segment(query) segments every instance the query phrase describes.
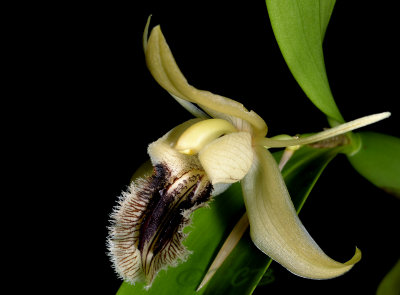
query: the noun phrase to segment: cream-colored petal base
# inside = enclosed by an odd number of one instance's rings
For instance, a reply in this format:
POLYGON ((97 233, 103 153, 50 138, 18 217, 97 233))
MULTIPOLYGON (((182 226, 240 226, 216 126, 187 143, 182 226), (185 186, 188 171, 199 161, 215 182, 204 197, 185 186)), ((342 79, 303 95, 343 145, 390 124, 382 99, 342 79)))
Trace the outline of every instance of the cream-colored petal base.
POLYGON ((212 183, 212 184, 221 183, 233 183, 242 179, 250 169, 253 161, 252 139, 250 134, 246 132, 236 132, 234 133, 228 134, 213 141, 202 149, 199 154, 199 159, 203 167, 212 183))
POLYGON ((194 156, 183 154, 176 150, 174 147, 177 141, 186 130, 195 124, 201 121, 201 119, 191 119, 177 126, 170 131, 162 137, 148 146, 148 153, 152 162, 153 166, 160 164, 166 164, 169 168, 171 175, 175 177, 180 177, 182 173, 186 172, 190 170, 195 169, 202 170, 201 165, 199 161, 197 156, 194 156))
POLYGON ((256 146, 254 150, 255 154, 255 160, 249 172, 243 180, 242 185, 246 207, 250 223, 250 228, 252 240, 259 249, 293 273, 303 277, 315 279, 326 279, 339 276, 351 269, 353 265, 361 259, 361 253, 357 248, 355 254, 351 260, 345 263, 340 263, 333 260, 324 253, 311 237, 300 221, 297 215, 283 179, 276 163, 270 152, 260 146, 256 146))
POLYGON ((186 130, 181 136, 176 143, 175 148, 182 153, 192 155, 197 154, 201 150, 207 145, 223 135, 228 134, 233 132, 237 132, 237 129, 231 124, 227 121, 222 119, 210 119, 206 120, 203 120, 193 125, 186 130))

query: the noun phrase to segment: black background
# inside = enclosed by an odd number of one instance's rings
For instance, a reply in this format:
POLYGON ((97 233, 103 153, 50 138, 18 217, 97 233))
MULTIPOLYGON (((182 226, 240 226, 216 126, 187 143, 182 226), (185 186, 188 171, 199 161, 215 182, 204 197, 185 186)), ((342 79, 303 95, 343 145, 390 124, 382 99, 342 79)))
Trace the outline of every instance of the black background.
MULTIPOLYGON (((327 126, 325 117, 306 97, 290 73, 281 55, 270 25, 264 1, 134 1, 122 4, 100 2, 33 6, 20 8, 28 16, 14 40, 22 42, 15 49, 19 58, 14 70, 28 82, 16 86, 16 103, 21 102, 17 94, 27 91, 30 99, 21 106, 28 115, 24 128, 30 142, 39 149, 38 154, 31 149, 35 164, 43 167, 46 172, 39 183, 39 194, 49 195, 41 199, 43 206, 50 206, 43 217, 42 239, 57 241, 56 245, 46 248, 42 255, 54 262, 43 279, 54 282, 59 289, 72 288, 79 294, 84 287, 91 294, 115 294, 121 282, 114 273, 107 256, 105 244, 109 215, 121 190, 125 189, 133 172, 147 158, 146 149, 148 144, 191 116, 172 99, 153 79, 145 67, 141 41, 143 29, 149 14, 153 14, 152 25, 160 24, 179 66, 192 85, 238 100, 264 118, 269 127, 269 135, 315 132, 327 126), (54 226, 60 230, 55 232, 49 229, 54 226)), ((336 260, 345 261, 353 255, 355 245, 363 251, 363 259, 346 275, 332 280, 316 281, 298 278, 274 263, 276 282, 256 289, 255 294, 287 294, 294 286, 299 293, 324 294, 329 291, 351 294, 362 289, 367 294, 373 294, 379 282, 398 257, 399 243, 397 237, 399 205, 398 199, 379 190, 354 171, 344 156, 338 156, 327 168, 311 194, 301 214, 302 222, 325 252, 336 260)), ((398 63, 399 44, 395 43, 398 26, 394 18, 395 7, 338 1, 327 30, 324 46, 325 62, 332 91, 340 110, 347 121, 377 112, 392 111, 392 117, 366 129, 399 136, 400 111, 397 105, 398 63)), ((30 167, 25 173, 32 176, 37 170, 30 167)))

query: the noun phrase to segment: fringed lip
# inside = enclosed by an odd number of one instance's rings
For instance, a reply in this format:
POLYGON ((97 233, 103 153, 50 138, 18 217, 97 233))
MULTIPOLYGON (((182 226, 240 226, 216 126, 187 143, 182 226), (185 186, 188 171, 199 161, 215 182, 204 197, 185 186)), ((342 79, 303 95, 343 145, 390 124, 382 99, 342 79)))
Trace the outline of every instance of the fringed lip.
POLYGON ((190 222, 190 216, 193 211, 203 206, 210 200, 213 187, 208 177, 195 156, 189 156, 178 152, 171 146, 183 131, 198 120, 191 120, 178 126, 149 146, 149 153, 154 166, 153 174, 149 177, 136 179, 131 184, 127 192, 123 193, 111 217, 111 225, 109 229, 108 247, 110 256, 116 271, 124 280, 133 283, 137 281, 145 281, 149 287, 159 271, 169 266, 173 266, 186 259, 188 252, 182 243, 186 236, 182 231, 190 222))
POLYGON ((186 236, 182 231, 190 222, 190 216, 193 211, 205 205, 211 197, 212 186, 204 171, 196 170, 187 171, 177 178, 170 179, 168 165, 156 165, 154 174, 149 179, 143 179, 133 182, 128 190, 120 201, 112 216, 112 223, 108 242, 110 254, 116 271, 125 280, 132 283, 139 280, 144 280, 148 286, 152 283, 158 271, 169 266, 177 265, 180 260, 184 260, 188 252, 182 243, 186 236))

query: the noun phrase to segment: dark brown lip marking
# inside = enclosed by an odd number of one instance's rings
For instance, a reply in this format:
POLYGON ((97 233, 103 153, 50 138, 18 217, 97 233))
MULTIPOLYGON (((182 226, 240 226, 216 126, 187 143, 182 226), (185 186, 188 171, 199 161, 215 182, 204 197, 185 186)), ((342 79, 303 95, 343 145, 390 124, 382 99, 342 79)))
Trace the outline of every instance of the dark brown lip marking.
POLYGON ((153 175, 146 179, 131 185, 131 189, 127 192, 112 216, 113 217, 109 240, 110 255, 117 271, 124 279, 133 282, 140 278, 144 278, 149 285, 159 270, 170 264, 176 264, 177 260, 182 259, 188 254, 182 243, 185 237, 182 229, 190 223, 190 216, 193 211, 205 205, 210 200, 213 187, 204 171, 200 170, 183 171, 179 177, 173 178, 167 164, 159 164, 154 167, 153 175), (139 249, 140 255, 137 255, 139 249))
POLYGON ((205 186, 203 179, 207 177, 203 171, 188 171, 178 178, 176 178, 171 181, 164 183, 164 187, 158 186, 153 195, 146 210, 145 217, 141 226, 138 249, 142 252, 142 263, 145 274, 151 272, 152 265, 157 264, 154 261, 163 250, 168 251, 163 255, 171 255, 171 258, 178 255, 178 252, 184 251, 184 247, 175 241, 173 237, 179 236, 178 241, 184 240, 184 236, 181 231, 183 226, 187 225, 191 221, 186 217, 184 217, 183 212, 199 206, 210 198, 211 188, 211 184, 207 183, 205 186), (151 261, 147 260, 147 253, 152 253, 151 261))

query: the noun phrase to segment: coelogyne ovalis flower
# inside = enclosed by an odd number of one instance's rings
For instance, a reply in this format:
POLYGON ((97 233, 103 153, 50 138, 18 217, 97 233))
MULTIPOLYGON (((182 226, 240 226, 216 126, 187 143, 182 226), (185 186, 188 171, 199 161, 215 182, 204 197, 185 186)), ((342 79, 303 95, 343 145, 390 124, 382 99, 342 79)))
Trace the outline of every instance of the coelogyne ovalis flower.
POLYGON ((154 27, 147 40, 148 23, 144 35, 144 47, 147 66, 156 81, 182 105, 197 118, 188 121, 176 127, 148 147, 148 153, 154 168, 152 176, 135 180, 131 184, 127 192, 123 193, 118 205, 113 213, 108 242, 111 259, 118 274, 127 282, 144 281, 150 285, 159 270, 184 260, 188 253, 182 243, 185 237, 182 229, 190 223, 190 216, 193 211, 207 204, 211 197, 217 195, 232 183, 241 181, 246 208, 250 224, 251 239, 259 249, 293 273, 306 278, 325 279, 338 276, 349 270, 362 256, 357 248, 355 254, 348 262, 340 263, 328 257, 310 236, 302 224, 297 215, 278 167, 268 148, 283 147, 313 143, 370 124, 388 117, 390 113, 375 114, 352 121, 310 136, 296 139, 282 140, 266 138, 267 126, 263 119, 253 111, 249 111, 241 104, 228 98, 195 88, 189 85, 177 65, 159 26, 154 27))

